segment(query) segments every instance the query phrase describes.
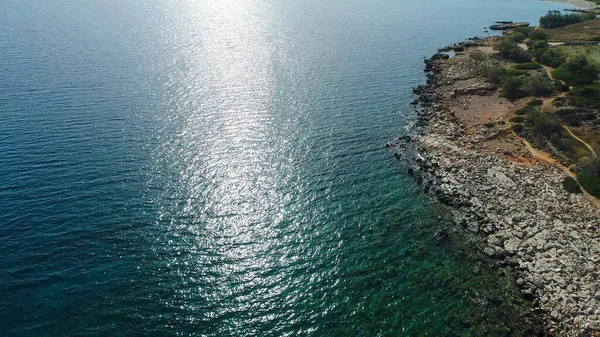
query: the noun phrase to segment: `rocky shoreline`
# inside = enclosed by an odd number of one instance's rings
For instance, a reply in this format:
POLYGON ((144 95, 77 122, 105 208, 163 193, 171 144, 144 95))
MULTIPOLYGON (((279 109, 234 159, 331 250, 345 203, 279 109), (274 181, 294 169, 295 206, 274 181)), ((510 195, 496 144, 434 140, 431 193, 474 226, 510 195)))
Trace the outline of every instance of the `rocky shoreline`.
MULTIPOLYGON (((600 210, 586 195, 566 193, 561 183, 566 175, 561 168, 535 159, 524 144, 513 147, 493 147, 493 141, 499 137, 511 138, 509 128, 492 128, 458 115, 452 107, 460 104, 466 110, 474 98, 491 94, 495 89, 481 79, 476 58, 471 54, 489 47, 489 39, 476 39, 448 48, 466 52, 451 58, 444 54, 437 54, 425 61, 428 74, 427 85, 414 88, 418 98, 419 118, 412 135, 400 138, 395 146, 395 156, 407 161, 408 170, 426 191, 450 207, 455 215, 455 223, 481 236, 483 241, 482 252, 506 268, 512 268, 518 276, 517 283, 524 297, 531 300, 536 311, 552 336, 600 336, 600 210)), ((516 145, 519 138, 512 138, 516 145)))

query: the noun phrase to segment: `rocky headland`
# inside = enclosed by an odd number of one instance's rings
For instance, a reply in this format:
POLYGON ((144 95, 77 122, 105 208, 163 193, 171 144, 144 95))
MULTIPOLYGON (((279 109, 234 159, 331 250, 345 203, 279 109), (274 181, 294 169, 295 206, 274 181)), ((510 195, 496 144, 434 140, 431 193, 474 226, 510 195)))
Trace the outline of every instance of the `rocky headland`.
POLYGON ((496 87, 485 81, 481 69, 502 61, 492 57, 494 38, 475 39, 443 49, 457 51, 457 55, 452 57, 439 53, 425 61, 428 80, 426 85, 416 88, 419 118, 412 135, 403 137, 393 146, 397 158, 407 160, 408 169, 426 191, 453 209, 456 224, 482 237, 481 252, 505 268, 512 268, 517 275, 516 282, 524 297, 531 300, 536 311, 547 325, 549 333, 556 336, 600 336, 600 210, 596 199, 586 194, 570 194, 563 188, 562 181, 569 173, 564 167, 517 135, 506 121, 513 116, 520 103, 503 98, 496 87))

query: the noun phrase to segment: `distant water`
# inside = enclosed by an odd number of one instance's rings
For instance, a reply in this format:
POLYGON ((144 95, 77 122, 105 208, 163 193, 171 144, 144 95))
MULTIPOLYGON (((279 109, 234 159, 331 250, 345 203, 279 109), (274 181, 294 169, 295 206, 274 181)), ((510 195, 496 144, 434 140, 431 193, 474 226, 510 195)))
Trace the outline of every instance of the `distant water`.
POLYGON ((445 211, 422 194, 383 145, 406 131, 415 113, 408 108, 412 87, 423 82, 422 59, 440 46, 479 34, 494 20, 534 21, 547 10, 566 7, 560 4, 521 0, 367 0, 291 1, 263 0, 131 1, 3 0, 0 19, 0 336, 192 336, 392 336, 495 335, 508 323, 502 316, 481 320, 471 298, 496 277, 480 270, 470 259, 436 243, 435 232, 444 226, 445 211))

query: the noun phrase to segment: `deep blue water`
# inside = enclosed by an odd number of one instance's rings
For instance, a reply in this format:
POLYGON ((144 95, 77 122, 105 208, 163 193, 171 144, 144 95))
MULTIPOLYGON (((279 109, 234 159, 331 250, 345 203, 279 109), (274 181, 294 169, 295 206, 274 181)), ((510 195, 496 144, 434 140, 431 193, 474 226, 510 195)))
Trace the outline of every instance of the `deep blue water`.
POLYGON ((440 46, 479 34, 494 20, 534 21, 547 10, 564 8, 561 4, 523 0, 373 0, 286 1, 266 0, 131 1, 3 0, 0 21, 0 336, 133 336, 137 335, 186 336, 341 336, 490 335, 490 322, 479 320, 470 293, 489 282, 490 274, 473 272, 473 262, 435 243, 434 233, 445 224, 445 211, 420 193, 412 180, 382 145, 407 131, 415 113, 408 108, 412 87, 424 82, 422 59, 440 46))

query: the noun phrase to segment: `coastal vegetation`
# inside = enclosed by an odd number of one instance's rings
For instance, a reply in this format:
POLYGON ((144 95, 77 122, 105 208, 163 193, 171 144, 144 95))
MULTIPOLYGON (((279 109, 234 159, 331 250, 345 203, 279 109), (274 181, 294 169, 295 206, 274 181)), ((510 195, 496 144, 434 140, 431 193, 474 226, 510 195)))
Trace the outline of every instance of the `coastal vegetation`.
POLYGON ((504 39, 497 45, 497 49, 500 55, 505 58, 513 61, 522 63, 531 61, 531 57, 529 53, 528 53, 516 43, 513 39, 511 34, 504 39))
POLYGON ((599 246, 595 221, 600 200, 588 196, 600 197, 600 161, 596 155, 600 146, 600 86, 598 65, 593 46, 549 43, 550 33, 534 34, 538 29, 523 25, 507 31, 504 37, 475 38, 443 49, 456 51, 456 55, 437 54, 425 61, 428 74, 427 85, 416 88, 423 110, 423 141, 417 140, 411 170, 418 178, 424 189, 446 204, 463 212, 457 221, 470 231, 484 235, 486 242, 482 248, 484 254, 508 264, 513 256, 516 260, 512 266, 522 266, 517 283, 522 289, 522 294, 535 301, 536 308, 547 314, 542 319, 559 335, 578 335, 595 336, 600 330, 600 316, 586 308, 597 308, 600 303, 596 288, 591 292, 577 295, 578 301, 562 302, 564 294, 575 293, 575 284, 587 285, 585 277, 592 269, 596 278, 597 261, 584 268, 565 269, 564 261, 577 261, 578 266, 585 264, 592 248, 596 257, 599 246), (566 232, 561 229, 566 224, 571 226, 566 232), (569 194, 584 194, 580 198, 569 194))
POLYGON ((595 14, 588 13, 578 14, 580 13, 563 14, 559 11, 549 11, 547 14, 540 18, 539 22, 541 27, 548 28, 553 28, 566 26, 572 24, 579 23, 590 20, 595 19, 595 14))
POLYGON ((565 190, 570 193, 578 194, 582 193, 581 189, 578 182, 573 178, 569 176, 565 177, 562 183, 565 190))
POLYGON ((552 76, 556 79, 560 80, 570 85, 590 84, 597 80, 600 72, 599 68, 596 65, 589 61, 588 57, 582 55, 578 55, 560 65, 557 69, 552 72, 552 76))
MULTIPOLYGON (((518 65, 513 68, 501 68, 503 67, 490 68, 487 73, 487 77, 488 81, 494 84, 500 85, 502 91, 502 95, 507 98, 513 100, 529 96, 547 96, 551 95, 556 91, 552 82, 547 76, 536 74, 531 74, 525 70, 517 69, 518 65)), ((542 66, 536 67, 529 64, 524 69, 533 70, 537 70, 542 66)))
MULTIPOLYGON (((497 63, 487 69, 485 76, 487 81, 498 86, 502 96, 515 102, 530 97, 527 103, 521 105, 508 120, 513 130, 537 148, 550 153, 564 165, 570 167, 574 174, 575 178, 564 179, 563 186, 568 192, 577 193, 581 188, 596 197, 600 197, 600 162, 593 148, 600 146, 600 46, 575 44, 553 45, 547 42, 557 36, 566 36, 573 33, 570 27, 589 23, 598 29, 586 29, 585 34, 578 32, 578 37, 589 40, 600 36, 600 26, 592 13, 563 14, 559 12, 553 11, 540 18, 540 26, 546 29, 537 29, 533 27, 519 27, 510 31, 496 43, 495 49, 503 63, 497 63), (528 47, 523 49, 523 43, 528 47)), ((498 126, 498 123, 485 123, 488 128, 498 126)))
POLYGON ((569 41, 571 42, 578 41, 576 42, 587 41, 600 41, 600 18, 591 20, 556 28, 539 28, 536 30, 545 33, 549 36, 547 40, 553 42, 565 42, 569 41))

